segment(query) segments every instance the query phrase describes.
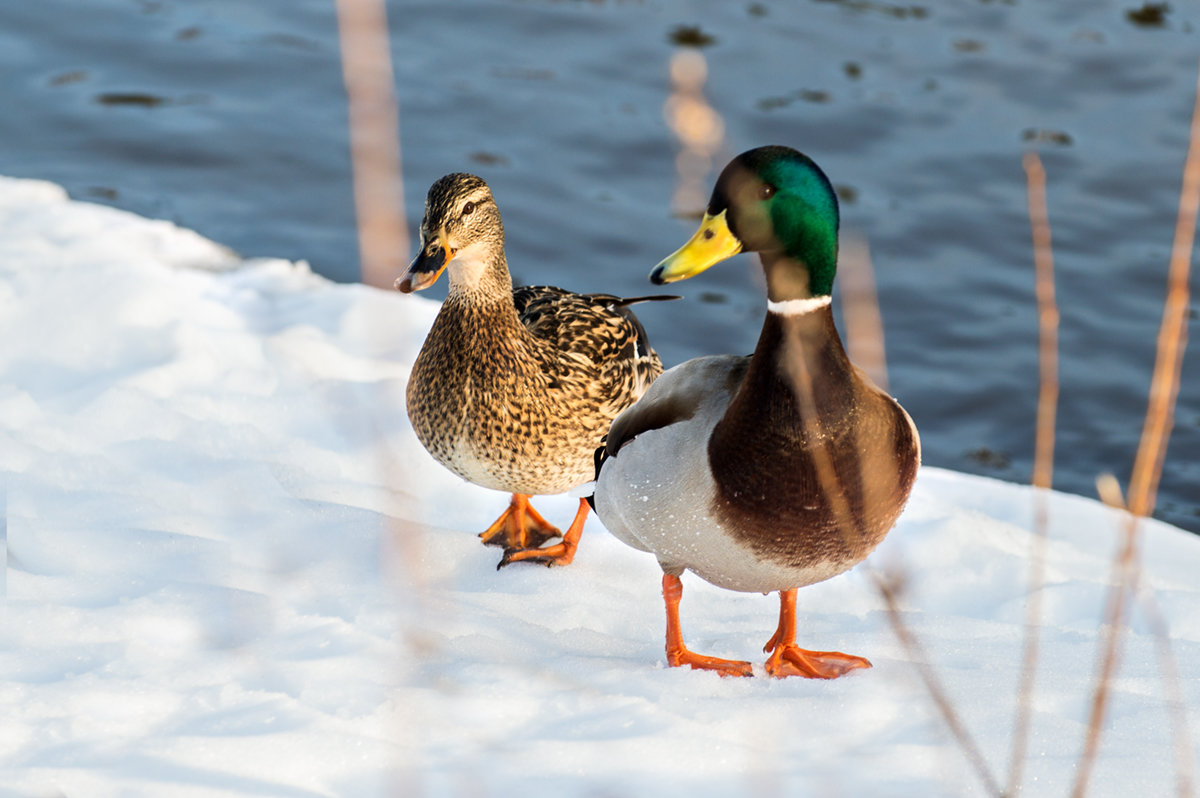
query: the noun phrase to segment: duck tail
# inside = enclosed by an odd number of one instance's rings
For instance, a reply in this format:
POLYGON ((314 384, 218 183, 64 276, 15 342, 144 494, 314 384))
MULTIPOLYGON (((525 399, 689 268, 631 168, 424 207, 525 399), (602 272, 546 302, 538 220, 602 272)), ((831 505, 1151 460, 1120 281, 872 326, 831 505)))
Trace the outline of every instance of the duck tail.
POLYGON ((683 297, 671 295, 651 295, 631 298, 616 298, 608 306, 627 320, 633 327, 635 331, 636 351, 638 358, 654 357, 656 353, 650 345, 646 330, 629 306, 638 303, 652 301, 666 301, 679 299, 683 297))
POLYGON ((682 299, 682 296, 676 295, 648 295, 644 296, 627 298, 616 298, 611 305, 614 309, 627 307, 634 304, 652 301, 669 301, 682 299))

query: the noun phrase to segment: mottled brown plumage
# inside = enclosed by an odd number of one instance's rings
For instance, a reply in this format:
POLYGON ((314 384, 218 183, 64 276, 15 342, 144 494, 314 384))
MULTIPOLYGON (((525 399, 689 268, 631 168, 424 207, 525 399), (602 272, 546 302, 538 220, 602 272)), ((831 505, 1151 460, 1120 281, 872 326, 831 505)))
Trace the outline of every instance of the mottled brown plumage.
MULTIPOLYGON (((449 269, 450 290, 413 368, 407 390, 408 413, 419 440, 438 461, 458 475, 478 485, 514 494, 513 518, 502 517, 487 534, 486 542, 502 543, 508 549, 503 563, 526 558, 565 565, 574 551, 535 549, 559 532, 519 504, 530 495, 562 493, 593 478, 593 453, 616 415, 635 401, 662 371, 662 364, 628 305, 636 301, 603 294, 578 294, 545 285, 513 288, 505 257, 503 225, 490 189, 479 177, 458 173, 441 178, 430 188, 421 229, 421 252, 397 286, 404 291, 418 290, 432 284, 443 269, 449 269), (529 512, 533 529, 524 519, 529 512)), ((568 535, 582 528, 583 507, 568 535)))

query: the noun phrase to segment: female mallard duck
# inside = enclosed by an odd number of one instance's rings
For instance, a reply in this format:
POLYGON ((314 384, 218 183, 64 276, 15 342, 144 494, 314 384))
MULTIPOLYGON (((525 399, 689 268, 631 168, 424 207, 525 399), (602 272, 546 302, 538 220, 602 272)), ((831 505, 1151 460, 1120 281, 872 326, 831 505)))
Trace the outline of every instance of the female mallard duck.
POLYGON ((743 250, 759 252, 766 279, 769 305, 758 344, 752 357, 714 356, 690 360, 666 372, 638 403, 617 417, 598 456, 594 506, 605 527, 627 544, 656 555, 664 572, 668 664, 716 670, 725 675, 751 675, 750 663, 698 655, 684 647, 679 623, 680 573, 689 569, 715 585, 744 592, 781 592, 779 627, 766 646, 769 675, 832 678, 871 664, 860 656, 803 650, 794 643, 796 589, 841 574, 868 556, 895 523, 906 501, 920 463, 919 437, 907 412, 848 360, 833 321, 830 298, 837 260, 838 205, 829 180, 811 159, 787 147, 756 148, 737 157, 722 171, 697 234, 652 271, 651 280, 659 284, 688 278, 743 250))
POLYGON ((598 294, 577 294, 546 286, 513 288, 504 253, 504 233, 500 214, 487 183, 472 174, 455 173, 437 180, 428 192, 420 233, 421 251, 395 286, 406 294, 432 285, 444 269, 449 271, 450 290, 416 361, 407 387, 407 411, 420 442, 443 466, 472 483, 513 494, 508 510, 481 535, 485 543, 506 547, 500 566, 524 559, 563 566, 572 560, 589 509, 584 498, 566 535, 545 521, 529 504, 529 495, 563 493, 594 478, 594 452, 615 416, 636 400, 662 371, 662 364, 628 305, 641 300, 598 294), (539 549, 548 539, 562 536, 561 543, 539 549))

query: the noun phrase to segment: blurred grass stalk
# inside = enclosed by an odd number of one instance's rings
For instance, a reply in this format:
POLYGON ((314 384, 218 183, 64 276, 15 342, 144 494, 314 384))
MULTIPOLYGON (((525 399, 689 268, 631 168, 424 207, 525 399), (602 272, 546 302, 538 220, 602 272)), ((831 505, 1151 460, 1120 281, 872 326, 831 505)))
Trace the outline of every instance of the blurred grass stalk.
MULTIPOLYGON (((363 283, 377 287, 391 288, 405 263, 409 249, 409 237, 404 216, 398 117, 386 13, 385 0, 336 0, 342 65, 347 94, 353 183, 363 283)), ((407 569, 419 599, 422 581, 414 563, 420 563, 421 525, 394 515, 390 516, 391 540, 401 551, 393 552, 392 565, 407 569)), ((384 486, 411 484, 393 466, 385 451, 377 449, 384 486)))
MULTIPOLYGON (((839 270, 846 344, 849 357, 883 390, 888 390, 883 326, 868 247, 864 241, 848 238, 839 259, 839 270)), ((895 635, 916 669, 931 699, 961 751, 990 795, 1001 795, 1000 785, 991 771, 981 750, 962 721, 918 638, 905 621, 900 604, 907 580, 901 571, 881 572, 866 563, 865 568, 876 589, 885 602, 889 622, 895 635)), ((843 536, 848 537, 863 534, 855 526, 844 489, 823 446, 817 446, 813 453, 822 492, 829 498, 843 536)), ((796 387, 802 415, 811 418, 816 413, 811 378, 802 367, 797 370, 796 387)))
POLYGON ((1035 280, 1039 334, 1039 385, 1035 437, 1035 449, 1032 483, 1034 487, 1034 523, 1022 658, 1008 776, 1004 795, 1011 796, 1020 793, 1028 748, 1032 716, 1032 700, 1038 661, 1040 656, 1040 633, 1049 519, 1049 492, 1052 487, 1057 404, 1059 391, 1058 370, 1058 337, 1059 315, 1055 294, 1051 228, 1048 219, 1045 186, 1045 172, 1039 157, 1031 151, 1022 159, 1027 181, 1027 200, 1034 254, 1035 280))
MULTIPOLYGON (((352 168, 363 283, 390 289, 408 256, 409 238, 404 218, 398 116, 388 34, 385 0, 336 0, 342 63, 348 99, 352 168)), ((393 544, 399 547, 402 563, 390 563, 407 569, 418 599, 422 582, 414 564, 420 562, 421 525, 392 514, 390 520, 393 544)), ((377 449, 384 486, 411 484, 396 471, 386 451, 377 449)))
MULTIPOLYGON (((1109 594, 1104 642, 1095 677, 1088 728, 1072 794, 1076 798, 1086 795, 1099 747, 1110 698, 1110 684, 1116 673, 1127 610, 1131 597, 1138 593, 1137 576, 1139 568, 1138 548, 1140 533, 1138 518, 1152 514, 1174 417, 1187 332, 1190 268, 1200 196, 1200 77, 1199 73, 1173 244, 1168 273, 1167 289, 1145 422, 1130 481, 1128 502, 1122 501, 1115 480, 1103 480, 1106 501, 1123 504, 1131 514, 1114 564, 1115 578, 1109 594)), ((1180 685, 1172 683, 1172 673, 1178 674, 1165 625, 1154 622, 1161 619, 1154 603, 1143 594, 1143 606, 1152 608, 1148 618, 1155 629, 1168 693, 1174 696, 1171 714, 1177 774, 1177 795, 1194 795, 1194 763, 1180 685)))
POLYGON ((409 251, 409 238, 404 215, 399 136, 399 120, 384 0, 336 0, 344 81, 347 90, 354 193, 363 283, 377 287, 390 287, 404 265, 409 251))
MULTIPOLYGON (((363 284, 390 290, 406 262, 410 245, 404 211, 400 149, 398 105, 395 94, 385 0, 336 0, 342 68, 347 95, 353 186, 363 284)), ((424 527, 389 508, 382 517, 386 533, 382 536, 380 558, 386 576, 410 587, 410 618, 426 617, 422 607, 427 581, 421 569, 424 527)), ((415 797, 425 793, 419 753, 423 728, 418 712, 395 730, 402 749, 410 759, 403 761, 393 777, 392 794, 415 797)), ((432 642, 418 627, 401 628, 398 669, 412 668, 428 655, 432 642)), ((376 449, 383 489, 410 484, 381 443, 376 449)))

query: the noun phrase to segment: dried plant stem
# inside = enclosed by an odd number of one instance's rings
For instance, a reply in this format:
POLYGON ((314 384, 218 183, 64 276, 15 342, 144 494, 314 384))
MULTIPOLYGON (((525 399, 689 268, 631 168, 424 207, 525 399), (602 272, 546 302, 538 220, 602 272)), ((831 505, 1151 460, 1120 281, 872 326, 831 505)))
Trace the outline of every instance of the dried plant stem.
POLYGON ((1083 752, 1076 773, 1076 781, 1072 790, 1072 798, 1082 798, 1087 793, 1088 783, 1098 753, 1100 738, 1109 699, 1111 682, 1117 671, 1126 622, 1126 615, 1133 584, 1136 580, 1138 556, 1138 533, 1136 517, 1130 516, 1122 528, 1122 541, 1113 566, 1112 582, 1104 615, 1100 646, 1100 660, 1094 680, 1091 708, 1083 752))
POLYGON ((1052 484, 1057 401, 1059 392, 1057 344, 1059 317, 1055 294, 1051 231, 1048 218, 1045 191, 1045 173, 1039 157, 1034 153, 1028 153, 1023 160, 1028 182, 1028 197, 1035 261, 1035 291, 1037 300, 1039 327, 1039 394, 1037 412, 1034 467, 1032 481, 1036 487, 1049 489, 1052 484))
MULTIPOLYGON (((981 752, 955 710, 914 633, 904 622, 899 606, 897 591, 893 583, 872 569, 870 573, 888 608, 888 616, 894 632, 917 669, 936 707, 946 723, 953 737, 989 793, 998 796, 1002 795, 999 784, 991 773, 981 752)), ((825 444, 813 446, 811 453, 822 492, 829 502, 834 515, 839 519, 838 527, 848 544, 863 533, 854 522, 844 487, 836 472, 825 444)), ((817 416, 811 376, 802 363, 791 371, 802 418, 813 419, 817 416)), ((821 440, 820 430, 813 430, 810 436, 812 440, 821 440)))
POLYGON ((1174 409, 1186 339, 1186 315, 1189 299, 1188 281, 1198 208, 1200 204, 1200 79, 1198 75, 1197 89, 1168 278, 1168 287, 1157 345, 1157 352, 1146 417, 1129 487, 1128 509, 1132 514, 1127 524, 1117 564, 1117 580, 1110 590, 1107 619, 1107 632, 1093 691, 1092 707, 1084 747, 1072 795, 1079 798, 1085 795, 1096 758, 1109 699, 1109 686, 1119 658, 1121 627, 1137 575, 1138 519, 1153 512, 1168 440, 1174 419, 1174 409))
MULTIPOLYGON (((883 329, 872 267, 866 244, 850 246, 840 265, 843 281, 850 283, 850 291, 843 290, 843 315, 847 342, 853 359, 882 387, 886 387, 886 367, 883 329)), ((990 795, 1002 796, 1000 785, 988 767, 985 758, 956 711, 917 637, 904 620, 899 604, 900 582, 867 566, 867 571, 887 607, 889 622, 899 642, 916 668, 936 708, 965 757, 990 795)), ((819 444, 812 452, 820 486, 839 522, 839 528, 847 542, 863 533, 854 523, 845 491, 826 448, 819 444)), ((816 410, 811 376, 802 363, 791 372, 802 417, 814 419, 816 410)))
MULTIPOLYGON (((385 0, 336 0, 342 68, 347 93, 351 160, 362 279, 368 286, 391 287, 408 255, 410 241, 404 215, 399 136, 398 107, 394 92, 385 0)), ((397 512, 383 516, 387 534, 381 536, 381 565, 413 588, 411 618, 424 618, 427 612, 423 604, 427 580, 420 567, 424 528, 419 524, 405 519, 397 512)), ((406 622, 401 629, 400 644, 406 649, 398 660, 401 669, 415 667, 428 655, 431 644, 418 626, 406 622)), ((393 790, 397 795, 418 796, 425 794, 422 771, 417 759, 402 758, 396 771, 393 790)), ((394 729, 402 751, 420 751, 424 719, 419 713, 394 729)), ((412 484, 379 443, 374 449, 383 485, 412 484)))
POLYGON ((985 758, 967 729, 960 719, 918 639, 904 621, 900 610, 898 592, 893 581, 872 569, 870 574, 887 607, 888 618, 894 633, 917 670, 931 698, 953 737, 984 786, 987 794, 998 796, 1004 795, 998 782, 989 769, 985 758))
POLYGON ((1168 277, 1167 295, 1157 343, 1157 353, 1145 423, 1129 487, 1129 511, 1138 516, 1148 516, 1154 508, 1168 441, 1174 420, 1174 411, 1187 335, 1187 315, 1191 261, 1198 210, 1200 206, 1200 81, 1198 81, 1196 105, 1194 110, 1168 277))
POLYGON ((884 343, 883 324, 878 301, 873 269, 871 264, 869 248, 865 239, 849 238, 841 248, 839 268, 843 311, 846 333, 846 346, 850 359, 864 371, 881 390, 888 392, 888 381, 884 343))
POLYGON ((1029 153, 1022 159, 1027 178, 1028 206, 1032 232, 1039 328, 1039 388, 1032 483, 1037 489, 1034 498, 1034 524, 1021 670, 1008 777, 1004 795, 1013 796, 1021 791, 1032 717, 1032 699, 1040 650, 1040 633, 1049 512, 1047 492, 1052 486, 1057 400, 1059 392, 1057 350, 1059 315, 1055 297, 1052 243, 1045 193, 1045 172, 1039 157, 1034 153, 1029 153))
POLYGON ((1182 680, 1171 642, 1168 625, 1153 591, 1147 586, 1138 591, 1139 607, 1155 637, 1160 669, 1163 678, 1165 699, 1170 719, 1176 770, 1176 791, 1179 798, 1190 798, 1195 795, 1196 783, 1194 752, 1188 720, 1182 680))
POLYGON ((336 0, 344 80, 348 96, 352 170, 363 283, 380 287, 391 286, 408 254, 409 239, 404 216, 399 139, 398 107, 393 88, 393 74, 384 0, 336 0))
MULTIPOLYGON (((1194 756, 1182 684, 1177 662, 1170 640, 1169 628, 1156 599, 1154 592, 1144 584, 1137 592, 1140 608, 1156 640, 1161 673, 1163 678, 1165 697, 1170 717, 1177 776, 1177 795, 1183 798, 1194 796, 1196 780, 1194 756)), ((1097 488, 1103 502, 1110 507, 1121 510, 1128 510, 1118 480, 1112 474, 1103 474, 1097 481, 1097 488)))
MULTIPOLYGON (((336 0, 342 63, 348 102, 354 189, 364 283, 390 288, 408 252, 409 240, 403 212, 397 103, 395 99, 386 14, 385 0, 336 0)), ((420 562, 421 526, 394 515, 389 520, 391 539, 409 570, 419 600, 423 581, 412 564, 420 562)), ((384 484, 410 485, 381 446, 375 450, 384 484)), ((415 502, 414 497, 401 493, 405 500, 415 502)))

